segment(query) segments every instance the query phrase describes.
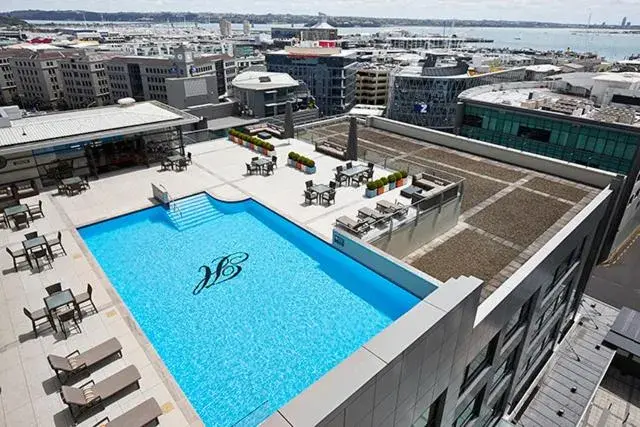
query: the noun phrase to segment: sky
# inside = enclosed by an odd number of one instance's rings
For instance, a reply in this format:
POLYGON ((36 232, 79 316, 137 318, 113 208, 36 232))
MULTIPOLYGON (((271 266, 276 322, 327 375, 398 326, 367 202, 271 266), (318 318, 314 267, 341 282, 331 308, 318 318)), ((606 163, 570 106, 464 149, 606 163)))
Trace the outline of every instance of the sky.
POLYGON ((137 0, 133 2, 129 0, 1 0, 0 11, 32 9, 54 10, 58 9, 73 10, 77 9, 104 12, 131 11, 146 12, 169 11, 256 13, 260 14, 269 13, 314 14, 321 12, 338 16, 356 16, 449 19, 491 19, 579 23, 587 23, 591 12, 593 23, 619 23, 625 15, 630 21, 640 23, 640 0, 310 0, 286 2, 279 0, 238 0, 226 2, 213 2, 209 0, 137 0))

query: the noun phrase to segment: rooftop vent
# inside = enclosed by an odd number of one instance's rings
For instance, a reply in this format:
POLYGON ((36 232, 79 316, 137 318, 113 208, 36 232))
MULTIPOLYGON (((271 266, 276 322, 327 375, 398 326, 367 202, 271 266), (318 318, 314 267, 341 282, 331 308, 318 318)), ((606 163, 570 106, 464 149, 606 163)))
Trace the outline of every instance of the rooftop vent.
POLYGON ((271 82, 271 78, 268 76, 260 76, 259 78, 259 82, 262 83, 266 83, 271 82))
POLYGON ((130 97, 125 97, 127 98, 122 98, 117 101, 118 105, 121 107, 125 107, 130 106, 136 103, 135 99, 130 97))

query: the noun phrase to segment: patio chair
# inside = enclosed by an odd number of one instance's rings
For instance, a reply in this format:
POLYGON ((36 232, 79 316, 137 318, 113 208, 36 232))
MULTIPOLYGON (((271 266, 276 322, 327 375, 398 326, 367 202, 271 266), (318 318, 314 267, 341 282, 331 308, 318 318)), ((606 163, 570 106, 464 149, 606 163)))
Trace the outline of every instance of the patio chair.
POLYGON ((179 171, 186 170, 188 165, 186 159, 182 158, 178 160, 176 167, 176 171, 179 171))
POLYGON ((173 163, 167 159, 165 159, 161 161, 161 171, 165 171, 173 168, 173 163))
POLYGON ((346 216, 340 216, 336 221, 337 224, 348 231, 357 236, 361 235, 370 229, 370 222, 367 220, 362 220, 358 219, 357 221, 350 218, 346 216))
POLYGON ((0 219, 1 223, 5 225, 8 229, 9 225, 9 221, 7 217, 4 213, 5 212, 0 212, 0 219))
POLYGON ((277 168, 277 155, 276 157, 275 155, 271 157, 272 162, 274 167, 277 168))
POLYGON ((71 196, 77 193, 81 193, 83 189, 82 183, 74 183, 67 186, 67 195, 71 196))
POLYGON ((96 313, 98 312, 97 308, 92 300, 92 294, 93 290, 91 285, 87 283, 87 291, 76 296, 74 296, 75 303, 79 314, 82 320, 82 313, 80 309, 80 305, 89 302, 93 308, 96 313))
POLYGON ((61 194, 66 194, 67 192, 67 186, 60 181, 58 181, 57 186, 59 196, 61 194))
POLYGON ((251 160, 251 162, 255 162, 260 159, 259 158, 259 157, 252 157, 251 160))
POLYGON ((42 322, 38 324, 39 321, 44 320, 54 329, 56 329, 52 322, 52 320, 48 313, 46 309, 44 308, 39 309, 32 312, 27 309, 28 308, 23 307, 23 311, 26 316, 31 320, 32 324, 33 331, 35 336, 38 337, 38 332, 37 328, 45 323, 42 322))
POLYGON ((45 290, 46 291, 48 296, 49 296, 62 291, 61 283, 59 282, 52 285, 46 287, 45 290))
POLYGON ((158 425, 158 418, 163 414, 162 410, 154 398, 151 398, 129 410, 111 421, 109 417, 105 417, 96 423, 93 427, 142 427, 152 425, 158 425))
POLYGON ((346 162, 346 169, 351 169, 353 166, 352 162, 348 162, 347 164, 346 162))
POLYGON ((335 190, 331 190, 322 194, 322 202, 325 203, 325 202, 330 205, 332 202, 335 203, 335 194, 336 194, 335 190))
POLYGON ((42 208, 42 200, 39 200, 37 205, 27 205, 27 208, 30 216, 32 220, 34 219, 34 215, 38 214, 39 216, 44 217, 44 214, 42 208))
POLYGON ((61 397, 64 403, 68 405, 73 420, 77 422, 79 416, 94 406, 135 384, 139 388, 140 373, 134 365, 133 364, 97 383, 92 380, 78 387, 72 387, 63 385, 61 389, 61 397))
POLYGON ((84 190, 89 189, 90 187, 89 181, 87 176, 85 176, 81 178, 82 180, 81 185, 84 190))
POLYGON ((349 178, 345 175, 342 173, 343 169, 342 166, 338 166, 335 173, 334 178, 338 186, 342 186, 342 184, 347 182, 349 178))
MULTIPOLYGON (((73 323, 79 332, 82 332, 76 319, 75 313, 76 313, 75 308, 67 308, 67 309, 57 312, 58 321, 60 322, 60 326, 64 335, 66 340, 68 338, 67 331, 65 325, 73 323)), ((71 328, 69 328, 69 335, 71 332, 71 328)))
POLYGON ((28 260, 27 255, 25 250, 21 248, 17 249, 13 249, 13 250, 8 247, 7 246, 6 250, 12 258, 14 267, 14 270, 17 272, 18 269, 17 266, 19 258, 24 258, 24 260, 28 262, 28 260))
POLYGON ((274 163, 268 163, 265 165, 264 172, 266 175, 273 174, 274 172, 274 163))
POLYGON ((259 172, 259 168, 258 166, 254 164, 250 164, 246 163, 247 173, 247 174, 252 175, 259 172))
POLYGON ((28 217, 26 213, 20 213, 13 216, 14 224, 16 228, 16 229, 20 229, 20 227, 24 225, 28 228, 30 225, 28 217))
POLYGON ((81 353, 77 350, 64 357, 51 354, 47 356, 48 363, 56 375, 61 384, 64 384, 69 377, 75 374, 91 368, 95 365, 105 360, 114 356, 122 357, 122 345, 115 337, 108 340, 81 353))
POLYGON ((399 216, 405 216, 408 212, 409 206, 396 202, 392 203, 386 200, 382 200, 376 203, 376 209, 385 214, 391 214, 399 216))
POLYGON ((305 184, 306 188, 309 189, 313 186, 313 180, 308 180, 310 181, 306 181, 305 184))
POLYGON ((329 183, 329 187, 334 190, 336 189, 336 182, 334 181, 330 181, 329 183))
POLYGON ((374 163, 372 162, 368 162, 367 167, 369 168, 367 169, 373 170, 374 168, 374 163))
POLYGON ((192 154, 191 152, 187 152, 187 155, 186 160, 189 165, 193 164, 192 163, 192 154))
POLYGON ((386 222, 385 220, 391 219, 390 218, 390 216, 388 216, 376 210, 366 207, 364 207, 358 210, 358 217, 366 219, 366 218, 370 218, 377 222, 379 221, 386 222))
POLYGON ((36 231, 34 232, 30 232, 25 234, 24 236, 25 240, 28 240, 36 238, 38 236, 38 232, 36 231))
POLYGON ((361 178, 365 181, 368 181, 374 178, 373 177, 374 172, 372 168, 370 168, 366 170, 361 174, 361 178))
POLYGON ((46 239, 48 245, 49 251, 53 259, 53 247, 58 246, 59 246, 62 251, 66 256, 67 254, 62 244, 61 239, 62 241, 62 232, 58 231, 56 236, 54 237, 46 237, 45 235, 45 241, 46 239))
POLYGON ((36 264, 38 271, 42 271, 42 269, 40 265, 40 261, 42 261, 42 267, 44 267, 45 263, 49 265, 51 268, 51 261, 49 257, 49 254, 46 249, 39 249, 31 251, 31 254, 36 264))
POLYGON ((317 200, 317 193, 313 192, 314 191, 305 190, 304 193, 305 199, 305 203, 308 204, 313 204, 313 200, 317 200))

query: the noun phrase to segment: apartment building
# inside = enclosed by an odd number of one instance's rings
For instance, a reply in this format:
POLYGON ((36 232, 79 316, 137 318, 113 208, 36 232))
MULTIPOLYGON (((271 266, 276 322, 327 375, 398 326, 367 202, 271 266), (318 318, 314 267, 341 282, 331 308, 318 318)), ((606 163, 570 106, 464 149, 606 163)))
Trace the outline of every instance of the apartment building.
POLYGON ((84 52, 79 52, 66 57, 60 61, 60 68, 64 85, 64 98, 68 107, 73 109, 107 105, 113 102, 110 89, 108 76, 106 70, 106 65, 111 58, 111 56, 104 54, 88 54, 84 52))
POLYGON ((261 66, 265 67, 265 57, 261 55, 262 56, 254 56, 238 58, 237 56, 235 59, 235 69, 236 73, 239 73, 246 69, 250 67, 261 66))
POLYGON ((267 71, 272 72, 278 72, 287 73, 295 79, 304 81, 308 86, 322 114, 326 116, 342 114, 349 110, 355 104, 356 94, 356 73, 357 67, 355 52, 337 48, 312 46, 310 47, 287 47, 286 49, 266 54, 267 71))
POLYGON ((180 47, 173 56, 158 56, 150 57, 128 56, 118 56, 111 59, 106 66, 106 70, 113 99, 131 97, 137 100, 156 100, 167 103, 167 88, 165 82, 165 78, 174 78, 189 77, 213 74, 217 76, 218 86, 218 93, 224 93, 227 87, 226 83, 223 56, 206 54, 195 55, 190 51, 180 47))
POLYGON ((369 67, 360 69, 356 73, 356 99, 358 104, 375 105, 386 105, 388 97, 389 81, 389 77, 390 69, 381 67, 369 67))
POLYGON ((10 50, 6 50, 4 51, 0 51, 0 104, 9 105, 13 103, 14 99, 17 95, 17 87, 13 71, 10 65, 10 58, 12 55, 10 50))
POLYGON ((18 94, 25 108, 32 108, 45 109, 51 107, 63 98, 63 81, 59 63, 66 56, 62 52, 53 50, 40 51, 16 50, 15 55, 9 58, 9 64, 13 72, 18 94))

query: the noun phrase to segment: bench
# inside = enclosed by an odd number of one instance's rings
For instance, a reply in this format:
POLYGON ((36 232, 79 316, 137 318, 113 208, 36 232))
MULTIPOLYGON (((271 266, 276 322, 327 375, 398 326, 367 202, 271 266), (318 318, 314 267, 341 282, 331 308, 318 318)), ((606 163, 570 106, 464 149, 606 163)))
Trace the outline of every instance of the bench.
POLYGON ((328 143, 324 142, 326 143, 316 144, 316 151, 330 156, 342 160, 346 160, 346 149, 340 147, 333 144, 328 143))

